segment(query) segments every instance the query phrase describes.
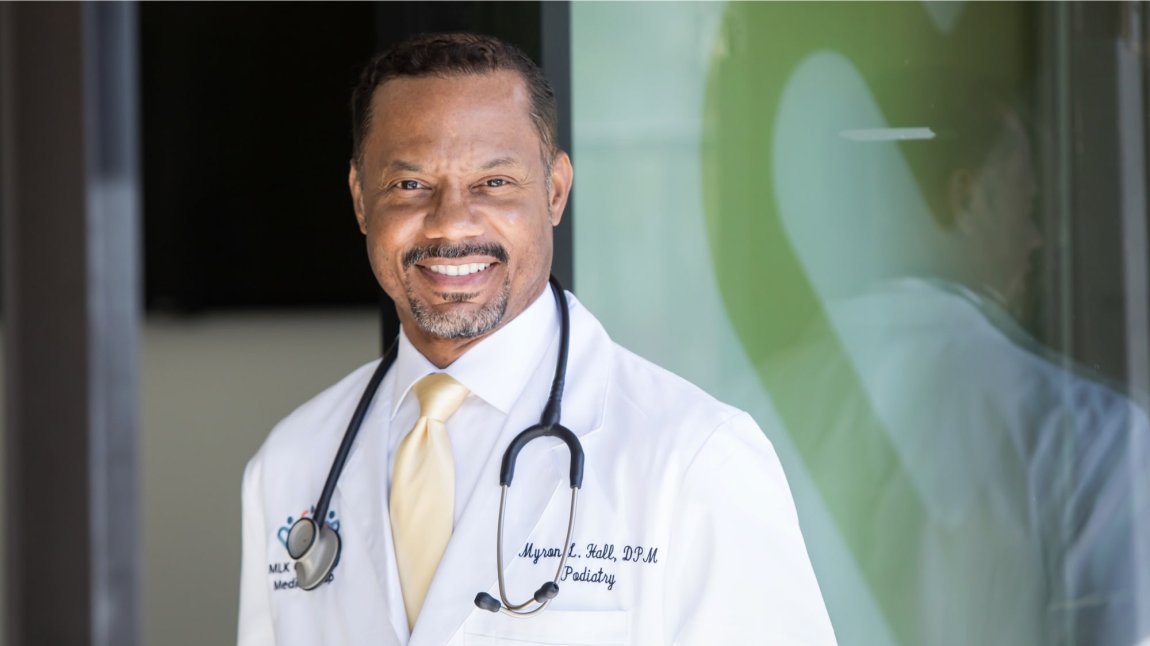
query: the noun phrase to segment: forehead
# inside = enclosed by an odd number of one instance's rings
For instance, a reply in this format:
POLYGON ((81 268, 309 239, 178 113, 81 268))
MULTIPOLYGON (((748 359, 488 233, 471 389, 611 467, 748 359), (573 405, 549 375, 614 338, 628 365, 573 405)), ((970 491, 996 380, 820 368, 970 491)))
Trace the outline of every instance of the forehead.
POLYGON ((502 141, 513 146, 527 139, 537 145, 539 140, 531 116, 531 102, 525 83, 520 75, 511 71, 498 71, 486 74, 433 75, 390 79, 378 87, 373 95, 371 123, 365 138, 365 146, 378 149, 481 140, 502 141))

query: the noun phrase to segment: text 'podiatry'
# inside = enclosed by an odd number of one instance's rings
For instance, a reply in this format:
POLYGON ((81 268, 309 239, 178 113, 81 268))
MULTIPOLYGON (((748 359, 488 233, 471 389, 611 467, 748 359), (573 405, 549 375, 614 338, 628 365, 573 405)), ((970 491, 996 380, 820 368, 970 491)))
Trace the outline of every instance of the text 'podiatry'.
MULTIPOLYGON (((616 582, 616 571, 598 566, 600 562, 640 564, 654 565, 659 563, 659 547, 630 544, 618 545, 611 543, 588 543, 582 546, 572 541, 565 552, 568 562, 560 573, 559 582, 570 581, 604 584, 608 590, 613 590, 616 582), (576 560, 591 561, 592 565, 582 565, 571 563, 576 560)), ((560 547, 547 547, 537 546, 532 542, 527 542, 517 557, 528 559, 537 566, 541 560, 563 558, 564 550, 560 547)))

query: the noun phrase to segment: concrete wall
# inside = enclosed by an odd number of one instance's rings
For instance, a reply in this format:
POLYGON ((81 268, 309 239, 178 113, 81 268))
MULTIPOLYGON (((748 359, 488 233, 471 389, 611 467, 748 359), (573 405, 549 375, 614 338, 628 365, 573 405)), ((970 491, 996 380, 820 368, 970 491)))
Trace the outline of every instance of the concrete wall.
POLYGON ((141 440, 143 525, 143 644, 173 646, 234 643, 240 562, 240 486, 243 467, 274 424, 297 406, 356 367, 378 356, 378 315, 373 311, 281 312, 218 315, 185 319, 151 318, 143 326, 141 380, 142 432, 141 440))

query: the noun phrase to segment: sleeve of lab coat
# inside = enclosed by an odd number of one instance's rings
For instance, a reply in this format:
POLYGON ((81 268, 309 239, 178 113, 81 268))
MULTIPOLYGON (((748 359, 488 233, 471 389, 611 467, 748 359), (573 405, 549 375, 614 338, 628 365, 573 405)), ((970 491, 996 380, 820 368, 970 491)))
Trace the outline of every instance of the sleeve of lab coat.
POLYGON ((667 642, 678 645, 745 644, 835 644, 834 634, 807 554, 789 488, 773 447, 750 417, 743 412, 714 429, 687 469, 669 542, 668 579, 665 593, 667 642))
MULTIPOLYGON (((1145 414, 1131 402, 1091 384, 1080 388, 1075 420, 1058 420, 1075 428, 1073 464, 1057 463, 1057 470, 1048 466, 1043 481, 1057 484, 1048 488, 1057 494, 1045 496, 1049 535, 1062 537, 1067 544, 1053 554, 1053 567, 1064 570, 1059 582, 1065 587, 1064 598, 1052 599, 1050 615, 1059 622, 1053 630, 1071 626, 1073 643, 1089 643, 1096 646, 1146 644, 1150 631, 1150 605, 1140 593, 1150 587, 1147 564, 1150 551, 1150 431, 1145 414)), ((1052 423, 1043 437, 1052 444, 1067 442, 1052 423)))
POLYGON ((260 464, 258 457, 249 462, 244 473, 242 495, 242 556, 239 617, 237 646, 270 646, 274 644, 274 639, 267 574, 266 527, 260 493, 260 464))

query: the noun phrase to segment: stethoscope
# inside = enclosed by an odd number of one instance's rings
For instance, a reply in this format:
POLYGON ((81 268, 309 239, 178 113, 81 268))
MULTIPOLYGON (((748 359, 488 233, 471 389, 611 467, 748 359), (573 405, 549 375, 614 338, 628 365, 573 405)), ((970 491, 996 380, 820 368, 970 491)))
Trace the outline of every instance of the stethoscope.
MULTIPOLYGON (((568 550, 564 550, 553 580, 545 582, 528 601, 515 605, 508 599, 504 575, 503 546, 504 517, 508 492, 513 477, 517 456, 526 444, 540 437, 556 437, 566 444, 570 453, 570 474, 571 499, 565 545, 571 542, 578 492, 582 483, 584 456, 580 442, 574 433, 560 424, 561 407, 569 345, 569 314, 562 288, 555 278, 551 276, 550 285, 560 316, 560 343, 552 387, 539 424, 532 426, 518 434, 511 442, 503 455, 500 474, 501 493, 497 534, 497 553, 499 600, 484 591, 475 597, 475 603, 480 609, 521 617, 531 616, 543 610, 559 592, 558 582, 566 562, 568 550)), ((396 358, 398 342, 391 345, 372 375, 354 412, 339 447, 313 515, 296 521, 287 535, 287 551, 295 563, 297 586, 305 590, 313 590, 329 578, 340 557, 341 543, 338 531, 327 524, 326 518, 334 490, 356 437, 381 382, 396 358)))

